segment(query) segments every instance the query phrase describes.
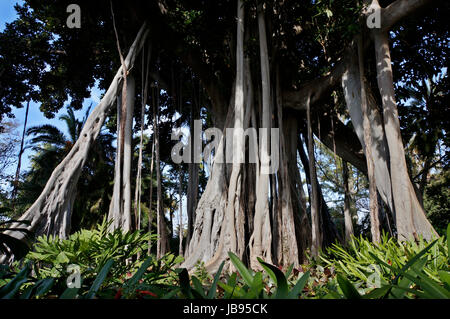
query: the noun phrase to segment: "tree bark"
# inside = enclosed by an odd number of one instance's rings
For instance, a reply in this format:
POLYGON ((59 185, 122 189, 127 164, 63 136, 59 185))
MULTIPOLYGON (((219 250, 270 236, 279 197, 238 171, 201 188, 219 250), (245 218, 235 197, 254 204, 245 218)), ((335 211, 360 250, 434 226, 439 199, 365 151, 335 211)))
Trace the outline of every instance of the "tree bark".
POLYGON ((157 220, 157 233, 158 237, 157 242, 157 259, 159 259, 167 253, 169 249, 168 235, 166 222, 165 220, 163 203, 162 192, 162 182, 161 178, 160 157, 159 134, 159 118, 158 114, 159 110, 159 96, 160 92, 157 86, 154 90, 154 98, 153 117, 154 129, 155 151, 155 159, 157 182, 157 204, 156 208, 157 220))
MULTIPOLYGON (((119 83, 122 77, 123 68, 120 67, 107 91, 100 102, 90 114, 82 130, 79 138, 69 153, 60 164, 56 167, 41 194, 33 204, 20 218, 20 220, 29 220, 32 224, 26 228, 34 232, 36 236, 44 234, 58 236, 61 238, 66 238, 70 230, 70 221, 74 197, 70 195, 75 193, 75 188, 81 172, 88 155, 90 148, 97 137, 112 105, 116 99, 119 83)), ((133 65, 136 55, 140 50, 148 34, 148 30, 145 23, 139 31, 133 44, 124 62, 128 70, 133 65)), ((13 231, 9 233, 16 238, 20 239, 24 239, 24 233, 13 231)))
POLYGON ((126 232, 131 230, 132 223, 131 206, 131 170, 132 148, 132 129, 135 94, 135 81, 133 76, 129 75, 127 80, 126 109, 125 118, 119 118, 119 123, 125 123, 119 126, 118 138, 118 142, 123 138, 123 152, 120 145, 118 143, 115 168, 114 189, 109 212, 109 219, 113 221, 110 229, 121 229, 126 232), (121 160, 121 154, 123 154, 123 163, 121 160))
POLYGON ((346 161, 342 161, 342 174, 343 178, 344 196, 344 216, 345 238, 346 243, 350 242, 351 238, 354 233, 353 226, 353 222, 351 214, 351 201, 352 203, 351 193, 349 187, 349 180, 348 165, 346 161))
POLYGON ((376 181, 372 151, 372 140, 369 116, 368 117, 369 111, 365 88, 366 87, 364 79, 364 72, 363 41, 361 34, 358 38, 358 55, 359 73, 361 92, 361 105, 363 120, 364 140, 366 148, 366 156, 367 166, 369 185, 369 189, 371 232, 373 242, 379 243, 381 239, 377 192, 376 181))
POLYGON ((384 120, 384 125, 390 156, 390 168, 394 201, 397 231, 398 238, 402 240, 414 238, 420 235, 427 239, 431 239, 432 236, 437 234, 431 224, 427 219, 424 211, 417 198, 408 173, 406 163, 403 143, 401 137, 400 127, 393 83, 392 69, 389 45, 388 33, 381 31, 374 31, 374 40, 377 65, 377 73, 378 85, 382 99, 384 120))
MULTIPOLYGON (((151 154, 150 175, 150 182, 149 201, 148 230, 150 237, 148 241, 148 255, 152 254, 151 253, 151 243, 152 225, 153 221, 152 206, 153 188, 153 184, 154 158, 155 140, 153 136, 151 154)), ((153 124, 153 129, 154 131, 155 127, 153 124)))
POLYGON ((135 225, 135 229, 140 230, 141 222, 141 197, 142 193, 141 189, 142 185, 142 168, 143 146, 143 141, 145 121, 145 110, 147 102, 148 92, 149 67, 151 55, 151 45, 149 45, 149 51, 147 54, 147 64, 146 69, 145 66, 145 51, 143 51, 142 58, 142 76, 141 81, 142 85, 141 96, 141 122, 140 133, 139 152, 137 172, 137 178, 136 178, 134 215, 135 225), (144 75, 144 68, 146 73, 144 75))
POLYGON ((271 113, 271 109, 270 105, 271 101, 270 91, 271 89, 270 80, 269 61, 266 34, 266 29, 263 5, 259 3, 258 8, 258 21, 259 39, 262 88, 262 127, 263 133, 259 143, 260 151, 260 169, 256 187, 256 200, 253 232, 250 242, 250 264, 252 268, 257 269, 261 267, 256 258, 260 257, 267 262, 272 263, 271 248, 271 235, 268 194, 269 180, 268 168, 271 165, 269 157, 270 143, 271 113))
POLYGON ((310 100, 309 96, 306 103, 307 113, 307 123, 308 145, 309 169, 311 190, 310 197, 310 203, 312 231, 311 246, 311 253, 313 257, 317 257, 320 250, 322 246, 322 239, 320 231, 318 191, 317 190, 317 181, 315 163, 314 147, 314 143, 312 131, 311 127, 310 104, 310 100))

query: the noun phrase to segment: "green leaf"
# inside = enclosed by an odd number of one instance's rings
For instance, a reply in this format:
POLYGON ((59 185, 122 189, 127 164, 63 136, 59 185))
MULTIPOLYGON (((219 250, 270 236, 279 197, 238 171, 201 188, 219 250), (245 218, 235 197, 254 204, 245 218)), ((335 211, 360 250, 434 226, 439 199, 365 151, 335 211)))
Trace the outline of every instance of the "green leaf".
POLYGON ((127 287, 133 286, 137 284, 140 279, 141 279, 145 272, 153 261, 153 259, 154 258, 150 257, 146 259, 138 270, 133 276, 125 285, 127 287))
POLYGON ((64 252, 60 252, 56 258, 55 260, 55 264, 68 263, 70 260, 69 259, 64 252))
POLYGON ((289 299, 294 299, 298 298, 298 297, 302 291, 308 280, 310 275, 310 271, 307 271, 307 272, 303 274, 301 278, 298 280, 296 284, 289 293, 287 297, 289 299))
POLYGON ((260 262, 262 266, 265 270, 269 269, 275 274, 276 280, 277 290, 275 295, 274 298, 279 299, 286 299, 288 295, 288 287, 286 278, 281 270, 280 270, 276 267, 267 263, 260 261, 260 262))
POLYGON ((30 271, 30 264, 27 264, 15 277, 4 286, 0 289, 0 297, 2 297, 6 295, 11 291, 15 289, 16 285, 17 282, 22 281, 22 283, 23 283, 22 279, 27 277, 30 271))
POLYGON ((3 299, 10 299, 14 297, 17 292, 20 288, 22 284, 28 281, 28 278, 23 278, 22 276, 19 280, 15 281, 11 288, 2 298, 3 299))
POLYGON ((442 282, 446 285, 447 289, 450 289, 450 272, 446 271, 438 271, 438 274, 442 282))
POLYGON ((337 280, 342 291, 347 299, 361 299, 361 296, 357 290, 349 280, 340 274, 337 274, 337 280))
POLYGON ((264 261, 259 257, 257 257, 258 262, 260 263, 263 268, 268 274, 272 281, 276 284, 277 282, 277 278, 275 274, 271 269, 271 268, 264 265, 264 261))
POLYGON ((86 296, 86 299, 93 299, 95 295, 105 279, 110 269, 114 263, 114 259, 109 259, 103 267, 99 273, 94 281, 94 282, 86 296))
POLYGON ((226 294, 224 295, 224 299, 228 299, 233 297, 233 294, 236 287, 237 281, 237 275, 236 273, 232 273, 228 279, 227 282, 227 284, 222 285, 222 284, 219 280, 218 285, 221 287, 225 290, 226 294), (224 287, 224 286, 231 287, 231 291, 227 291, 224 287))
POLYGON ((242 277, 247 285, 250 286, 252 285, 253 281, 253 277, 250 272, 246 267, 239 259, 236 255, 231 252, 228 253, 228 254, 233 264, 239 272, 242 277))
POLYGON ((257 272, 254 277, 253 280, 253 282, 245 297, 243 298, 248 299, 254 299, 259 297, 261 293, 264 288, 264 286, 262 278, 262 274, 261 272, 257 272))
POLYGON ((216 294, 217 284, 220 278, 220 275, 224 266, 225 262, 224 260, 220 265, 218 270, 214 277, 214 279, 212 284, 209 290, 207 297, 207 299, 214 299, 216 294))
POLYGON ((378 288, 376 288, 368 293, 367 293, 361 298, 366 299, 377 299, 384 298, 384 297, 388 291, 392 288, 390 285, 388 285, 378 288))
POLYGON ((181 288, 176 288, 174 289, 168 293, 162 296, 161 299, 170 299, 176 295, 177 293, 181 291, 181 288))
MULTIPOLYGON (((238 288, 234 282, 232 285, 231 285, 220 282, 218 282, 218 285, 226 292, 226 296, 224 296, 224 299, 239 298, 244 298, 244 295, 239 287, 238 288)), ((233 279, 236 280, 236 278, 233 279)))
POLYGON ((202 298, 202 299, 206 298, 204 291, 204 289, 200 281, 196 276, 192 276, 192 280, 195 290, 202 298))
POLYGON ((55 278, 46 278, 37 286, 35 295, 37 296, 41 296, 44 295, 51 289, 55 282, 55 278))
POLYGON ((77 295, 80 288, 67 288, 61 295, 59 299, 75 299, 77 295))

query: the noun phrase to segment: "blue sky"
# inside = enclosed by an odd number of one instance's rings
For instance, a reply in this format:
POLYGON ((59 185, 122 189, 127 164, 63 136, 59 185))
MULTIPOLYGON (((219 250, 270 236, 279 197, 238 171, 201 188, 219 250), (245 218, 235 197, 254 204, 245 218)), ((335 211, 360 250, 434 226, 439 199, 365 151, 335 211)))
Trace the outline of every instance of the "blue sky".
MULTIPOLYGON (((69 103, 66 103, 65 107, 60 110, 53 119, 46 119, 39 110, 39 104, 31 102, 30 105, 27 127, 45 124, 52 124, 67 134, 67 130, 63 122, 58 119, 58 117, 66 113, 66 108, 69 103)), ((0 31, 3 31, 6 23, 14 21, 17 17, 14 7, 16 3, 22 4, 24 1, 16 0, 0 0, 0 31)), ((92 91, 91 98, 84 100, 83 109, 75 112, 76 116, 81 119, 92 102, 92 106, 91 110, 96 106, 102 93, 95 87, 92 91)), ((21 136, 22 133, 25 115, 25 107, 19 109, 13 108, 13 113, 15 117, 15 121, 19 124, 17 130, 21 136)), ((25 151, 22 158, 22 169, 25 170, 30 167, 30 162, 29 157, 32 153, 29 151, 25 151)), ((15 166, 8 168, 12 171, 16 171, 16 167, 15 166)))

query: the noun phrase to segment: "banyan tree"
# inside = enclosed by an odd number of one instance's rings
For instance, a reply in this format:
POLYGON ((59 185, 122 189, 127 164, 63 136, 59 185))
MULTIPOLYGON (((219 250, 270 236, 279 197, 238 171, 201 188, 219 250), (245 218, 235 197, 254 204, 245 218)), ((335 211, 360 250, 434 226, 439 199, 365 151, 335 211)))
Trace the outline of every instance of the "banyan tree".
MULTIPOLYGON (((297 265, 305 260, 308 251, 313 255, 332 242, 344 240, 333 222, 317 177, 314 148, 318 140, 341 158, 367 176, 369 181, 371 234, 374 241, 379 240, 382 223, 392 219, 394 235, 403 241, 421 236, 429 239, 436 234, 426 215, 408 171, 398 112, 392 62, 392 31, 413 16, 437 10, 445 2, 426 0, 264 1, 238 0, 208 1, 204 0, 106 1, 80 1, 82 27, 70 29, 65 26, 67 0, 48 5, 29 0, 31 10, 49 31, 60 36, 55 42, 62 47, 43 52, 63 64, 80 63, 81 70, 66 68, 67 86, 88 88, 99 77, 106 92, 88 117, 78 140, 64 160, 56 167, 38 199, 19 219, 32 221, 29 227, 35 234, 57 235, 63 238, 69 234, 77 181, 92 145, 108 117, 117 116, 117 150, 113 192, 108 217, 113 220, 111 227, 129 230, 139 226, 130 187, 140 175, 132 177, 130 163, 133 120, 148 118, 152 123, 155 169, 159 173, 159 151, 166 146, 159 143, 158 126, 161 91, 172 100, 172 107, 189 108, 191 138, 201 109, 205 109, 218 134, 207 130, 202 144, 182 149, 183 159, 188 159, 187 232, 184 249, 184 267, 191 269, 201 260, 209 271, 215 271, 231 250, 253 268, 258 268, 257 257, 278 265, 297 265), (206 187, 198 199, 198 163, 206 159, 207 150, 212 155, 206 187), (144 114, 149 104, 153 113, 144 114), (111 66, 118 67, 111 77, 111 66)), ((158 254, 164 254, 168 248, 164 211, 158 194, 156 213, 158 220, 158 254)), ((70 88, 66 93, 76 101, 87 95, 70 88)), ((12 232, 13 237, 22 238, 23 233, 12 232)), ((58 92, 46 91, 49 99, 58 92)))

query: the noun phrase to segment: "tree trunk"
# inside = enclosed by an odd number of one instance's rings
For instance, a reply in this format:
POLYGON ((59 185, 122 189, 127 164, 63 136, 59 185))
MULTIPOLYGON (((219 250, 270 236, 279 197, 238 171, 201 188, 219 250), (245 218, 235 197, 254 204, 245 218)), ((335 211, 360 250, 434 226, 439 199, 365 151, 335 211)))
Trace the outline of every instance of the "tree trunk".
POLYGON ((153 117, 154 129, 155 153, 155 159, 157 182, 157 205, 156 209, 157 219, 157 233, 158 237, 157 242, 157 259, 159 259, 167 253, 169 249, 168 235, 167 231, 167 227, 164 214, 163 200, 162 195, 162 183, 161 178, 160 157, 159 134, 159 117, 157 113, 159 112, 159 96, 160 92, 158 87, 155 88, 154 97, 153 117))
POLYGON ((131 210, 132 206, 131 185, 131 170, 133 150, 132 144, 133 126, 133 116, 135 100, 135 81, 133 76, 129 76, 127 80, 127 108, 125 125, 124 146, 123 178, 123 212, 121 229, 126 232, 130 231, 132 228, 132 215, 131 210))
POLYGON ((271 248, 271 241, 272 241, 269 210, 268 192, 269 182, 269 166, 271 165, 269 155, 270 147, 271 109, 270 105, 271 101, 270 90, 271 90, 270 79, 269 59, 267 45, 265 19, 264 15, 263 4, 258 4, 258 23, 260 52, 262 99, 262 129, 259 146, 260 148, 260 161, 259 174, 256 186, 256 200, 253 233, 251 237, 250 246, 250 264, 252 268, 257 269, 261 267, 256 258, 260 257, 267 262, 272 263, 271 248))
MULTIPOLYGON (((193 226, 195 218, 195 211, 197 207, 198 199, 199 170, 199 165, 194 161, 195 147, 191 147, 190 152, 190 163, 188 163, 188 169, 189 177, 187 193, 187 231, 185 251, 187 258, 189 244, 191 240, 193 231, 193 226)), ((190 135, 191 141, 197 139, 196 133, 194 129, 194 113, 196 117, 197 115, 198 104, 194 101, 193 108, 190 115, 190 135)))
MULTIPOLYGON (((279 190, 281 198, 281 222, 280 226, 282 259, 277 261, 280 265, 289 266, 293 264, 296 268, 299 264, 299 249, 297 243, 293 205, 293 200, 291 190, 291 177, 288 165, 289 152, 288 148, 291 144, 287 145, 285 138, 285 136, 289 136, 290 132, 284 130, 283 121, 287 119, 283 118, 279 76, 277 71, 276 80, 276 96, 278 116, 278 126, 281 132, 280 136, 279 151, 281 155, 281 164, 279 172, 281 176, 279 183, 279 190)), ((299 215, 302 211, 297 211, 299 215)))
POLYGON ((362 35, 358 35, 358 55, 359 73, 361 93, 361 106, 363 118, 364 141, 366 146, 366 156, 368 177, 369 183, 370 213, 371 229, 372 241, 377 243, 381 240, 377 193, 376 180, 372 152, 372 141, 370 121, 368 116, 369 112, 365 88, 364 70, 363 43, 362 35))
POLYGON ((350 242, 351 238, 354 234, 353 227, 353 222, 351 212, 351 201, 352 203, 351 193, 349 187, 349 180, 348 165, 346 161, 342 161, 342 174, 343 178, 344 196, 344 215, 345 237, 345 241, 346 243, 350 242))
POLYGON ((315 163, 314 147, 314 143, 312 131, 311 127, 310 104, 310 99, 308 96, 307 103, 307 123, 308 145, 309 169, 310 178, 311 182, 310 204, 311 214, 312 233, 311 244, 311 253, 313 257, 317 257, 322 245, 322 239, 320 231, 319 210, 319 203, 317 187, 317 182, 315 163))
POLYGON ((142 181, 142 168, 143 146, 143 141, 145 121, 145 110, 147 102, 148 90, 148 85, 149 67, 151 55, 151 45, 149 45, 149 51, 147 54, 147 66, 145 69, 145 53, 143 50, 142 59, 142 76, 141 81, 142 85, 141 98, 141 122, 140 133, 139 152, 136 183, 135 194, 134 218, 135 222, 135 229, 140 230, 141 222, 141 199, 142 191, 141 193, 142 181), (144 68, 145 70, 145 76, 144 73, 144 68))
MULTIPOLYGON (((118 138, 118 142, 115 168, 114 189, 109 212, 109 219, 113 220, 110 229, 121 229, 126 232, 131 230, 131 175, 132 143, 132 129, 135 94, 135 81, 133 76, 129 75, 127 80, 126 109, 125 118, 119 117, 118 122, 123 124, 119 125, 118 138), (120 142, 123 138, 123 150, 122 152, 120 142), (123 154, 123 163, 121 160, 121 154, 123 154)), ((120 112, 121 116, 124 112, 120 112)))
MULTIPOLYGON (((116 98, 120 80, 121 80, 123 68, 120 67, 107 91, 100 102, 89 116, 82 130, 79 138, 69 153, 53 172, 40 196, 33 204, 20 218, 20 220, 29 220, 32 224, 26 228, 34 232, 36 236, 44 234, 58 236, 62 238, 66 238, 70 229, 70 221, 74 197, 70 195, 75 193, 75 188, 82 169, 86 160, 91 146, 97 137, 112 105, 116 98)), ((124 62, 128 70, 133 64, 136 56, 140 50, 147 36, 148 31, 145 23, 141 28, 124 62)), ((16 238, 20 239, 24 239, 24 233, 12 231, 10 234, 16 238)))
POLYGON ((417 198, 408 173, 406 163, 403 143, 401 137, 400 127, 393 83, 393 79, 389 44, 388 33, 380 31, 378 32, 374 31, 374 41, 375 47, 378 85, 382 99, 385 131, 390 155, 390 168, 395 209, 397 232, 398 238, 401 240, 416 238, 420 235, 427 239, 431 239, 432 236, 437 234, 431 224, 427 219, 424 211, 417 198))
POLYGON ((244 102, 244 24, 244 9, 242 0, 237 0, 237 27, 236 62, 236 74, 234 94, 234 127, 233 136, 227 136, 227 138, 232 138, 232 169, 227 194, 226 208, 224 214, 219 244, 212 259, 208 262, 206 266, 211 272, 215 272, 221 262, 227 258, 227 253, 230 251, 237 254, 241 259, 244 251, 244 235, 241 226, 236 224, 236 220, 239 220, 243 214, 240 203, 240 194, 242 177, 241 172, 241 167, 244 159, 243 138, 244 102))
MULTIPOLYGON (((150 238, 149 237, 148 244, 148 255, 152 254, 151 253, 151 242, 152 226, 153 220, 152 207, 153 187, 153 182, 154 158, 155 140, 153 137, 151 153, 150 175, 150 182, 149 201, 148 230, 150 238)), ((155 126, 153 126, 153 131, 155 128, 155 126)))
POLYGON ((179 171, 179 255, 182 256, 183 256, 183 223, 182 219, 183 215, 182 204, 182 183, 183 181, 182 176, 182 172, 180 168, 179 171))
POLYGON ((13 186, 12 197, 13 211, 15 208, 15 201, 17 193, 17 189, 19 181, 20 176, 21 164, 21 159, 23 154, 24 148, 24 143, 28 118, 30 100, 27 101, 25 116, 23 132, 21 142, 20 148, 18 156, 18 163, 16 171, 15 178, 13 186))
MULTIPOLYGON (((389 150, 383 125, 383 120, 381 115, 378 110, 376 103, 369 86, 365 87, 369 123, 371 128, 371 152, 373 159, 375 178, 376 185, 380 195, 391 211, 395 212, 393 202, 391 180, 389 168, 389 150)), ((357 57, 354 53, 352 59, 342 77, 342 86, 346 103, 355 132, 362 146, 365 153, 367 154, 364 133, 364 119, 361 105, 361 83, 357 57)))

